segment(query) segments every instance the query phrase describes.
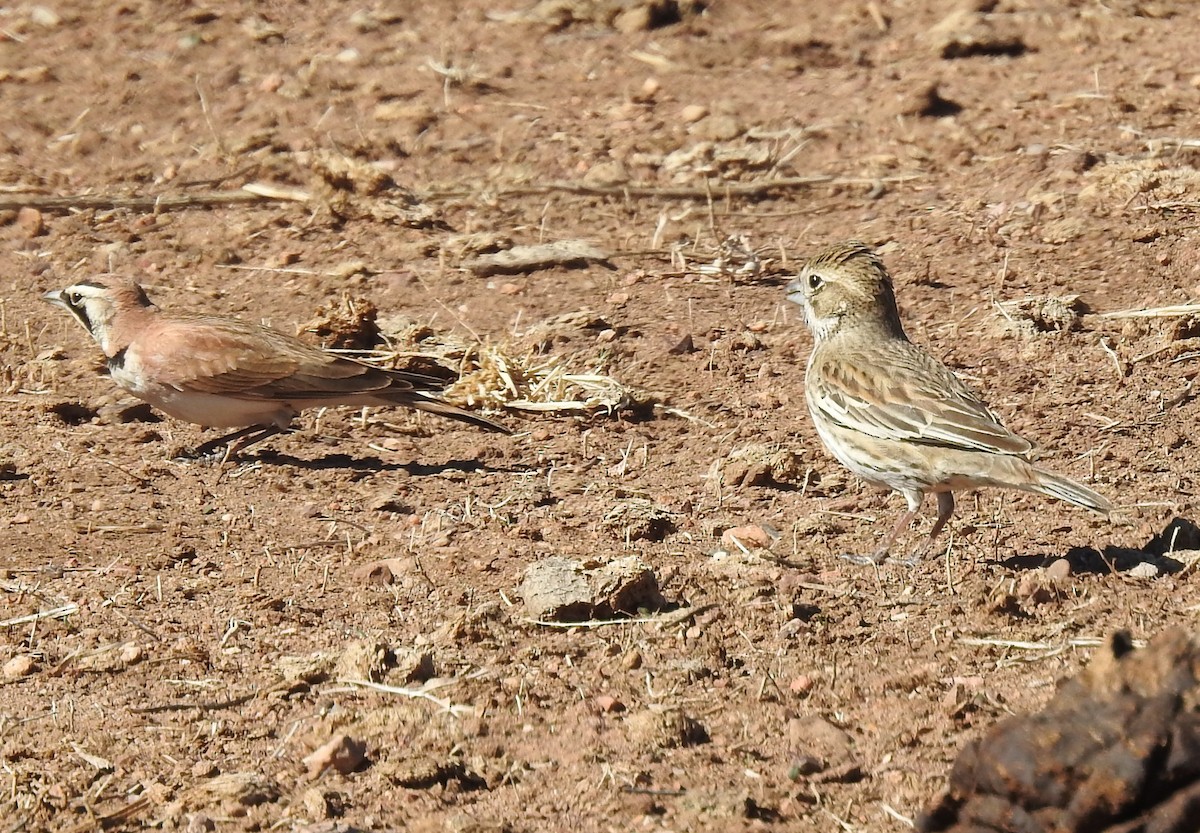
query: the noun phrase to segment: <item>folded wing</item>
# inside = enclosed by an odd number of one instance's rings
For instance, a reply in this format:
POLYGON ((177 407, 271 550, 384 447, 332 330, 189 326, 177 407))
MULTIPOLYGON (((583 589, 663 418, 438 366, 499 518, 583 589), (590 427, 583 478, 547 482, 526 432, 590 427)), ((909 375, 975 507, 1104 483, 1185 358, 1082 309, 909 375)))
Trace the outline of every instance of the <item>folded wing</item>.
POLYGON ((906 341, 880 351, 851 356, 826 357, 808 386, 810 406, 821 410, 832 422, 879 439, 922 443, 953 448, 1025 456, 1034 448, 1030 442, 1008 430, 965 384, 947 368, 906 341))

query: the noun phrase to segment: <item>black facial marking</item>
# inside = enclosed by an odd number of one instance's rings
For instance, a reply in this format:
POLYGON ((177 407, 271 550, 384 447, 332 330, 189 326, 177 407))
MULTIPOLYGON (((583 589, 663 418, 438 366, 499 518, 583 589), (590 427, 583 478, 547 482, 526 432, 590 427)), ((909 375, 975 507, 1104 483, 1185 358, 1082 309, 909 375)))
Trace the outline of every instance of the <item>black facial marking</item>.
POLYGON ((62 291, 60 297, 65 303, 68 310, 89 332, 93 331, 92 323, 87 313, 85 302, 86 299, 79 293, 74 291, 62 291))
POLYGON ((106 364, 110 374, 123 368, 128 347, 121 349, 107 360, 106 364))

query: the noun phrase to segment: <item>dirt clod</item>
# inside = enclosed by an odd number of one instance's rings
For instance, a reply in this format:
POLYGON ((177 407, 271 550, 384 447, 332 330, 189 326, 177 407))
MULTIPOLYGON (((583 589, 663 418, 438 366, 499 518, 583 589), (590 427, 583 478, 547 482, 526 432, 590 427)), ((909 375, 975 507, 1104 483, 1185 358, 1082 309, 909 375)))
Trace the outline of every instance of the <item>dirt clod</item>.
POLYGON ((23 654, 14 657, 5 662, 0 670, 0 674, 5 680, 12 681, 18 680, 31 674, 36 670, 37 664, 34 658, 28 655, 23 654))
POLYGON ((327 769, 331 768, 344 775, 356 771, 366 760, 366 744, 345 734, 340 733, 335 735, 327 742, 304 758, 304 762, 310 778, 315 778, 327 769))
POLYGON ((654 572, 636 556, 619 559, 600 566, 589 567, 580 562, 552 555, 527 567, 519 590, 531 618, 538 620, 561 621, 580 621, 593 618, 604 618, 618 613, 635 614, 640 610, 656 610, 665 605, 654 572))
POLYGON ((699 721, 679 711, 644 710, 630 715, 625 722, 630 738, 635 745, 646 751, 654 751, 692 746, 709 742, 708 732, 699 721))
POLYGON ((1027 831, 1149 829, 1178 833, 1194 829, 1194 807, 1200 795, 1200 723, 1196 711, 1200 686, 1194 670, 1200 666, 1200 645, 1179 628, 1163 632, 1143 650, 1133 650, 1127 634, 1117 634, 1086 670, 1063 685, 1042 712, 1008 719, 991 730, 983 739, 964 748, 954 766, 947 791, 922 814, 916 827, 923 832, 946 831, 1020 830, 1027 831))

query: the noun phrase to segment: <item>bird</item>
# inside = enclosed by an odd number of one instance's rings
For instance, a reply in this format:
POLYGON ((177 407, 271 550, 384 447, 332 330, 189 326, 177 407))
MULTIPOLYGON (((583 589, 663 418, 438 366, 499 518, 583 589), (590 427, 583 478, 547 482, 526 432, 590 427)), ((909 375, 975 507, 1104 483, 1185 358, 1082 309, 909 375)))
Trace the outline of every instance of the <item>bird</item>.
POLYGON ((372 406, 403 406, 425 411, 498 433, 511 434, 507 427, 447 403, 435 395, 445 386, 442 380, 421 374, 383 368, 324 350, 266 326, 214 315, 163 312, 152 302, 141 285, 129 279, 104 274, 42 295, 43 299, 69 312, 90 334, 104 354, 110 377, 122 388, 174 418, 212 428, 238 429, 201 445, 192 455, 204 459, 225 446, 224 462, 250 446, 287 430, 295 417, 304 409, 337 405, 372 406))
POLYGON ((923 546, 908 563, 915 563, 942 531, 954 512, 954 492, 989 487, 1015 489, 1050 496, 1103 515, 1113 508, 1107 498, 1072 479, 1034 467, 1031 458, 1035 445, 1010 430, 956 374, 906 336, 899 314, 892 280, 880 256, 862 242, 850 241, 831 246, 806 261, 786 287, 786 299, 799 305, 814 340, 805 375, 806 402, 822 444, 839 462, 868 483, 902 494, 908 507, 870 556, 843 556, 854 563, 883 564, 897 537, 912 524, 928 493, 937 496, 938 515, 923 546))

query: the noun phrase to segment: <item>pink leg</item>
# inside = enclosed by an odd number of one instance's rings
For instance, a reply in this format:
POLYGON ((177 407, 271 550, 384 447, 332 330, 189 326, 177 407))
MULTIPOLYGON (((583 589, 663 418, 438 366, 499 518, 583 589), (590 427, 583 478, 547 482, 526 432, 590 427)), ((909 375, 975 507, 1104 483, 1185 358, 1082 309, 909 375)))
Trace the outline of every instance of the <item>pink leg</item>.
MULTIPOLYGON (((922 504, 924 497, 924 492, 904 492, 905 498, 908 504, 908 511, 904 512, 878 546, 869 556, 844 555, 840 558, 856 564, 869 564, 878 565, 883 563, 888 559, 890 548, 900 533, 907 529, 915 518, 922 504)), ((939 510, 942 506, 941 497, 939 494, 939 510)))
POLYGON ((937 494, 938 506, 938 515, 935 524, 931 530, 928 537, 928 544, 932 542, 942 530, 952 515, 955 507, 955 503, 952 493, 948 492, 942 492, 937 494))
POLYGON ((208 459, 213 462, 224 463, 231 459, 236 459, 239 453, 249 447, 270 437, 283 433, 283 429, 274 425, 264 426, 255 425, 247 427, 208 441, 189 454, 187 458, 201 460, 208 459), (224 452, 212 459, 214 452, 224 445, 224 452))
POLYGON ((915 566, 929 551, 935 539, 941 532, 952 515, 955 505, 952 493, 948 492, 937 493, 938 507, 938 516, 926 539, 914 554, 902 561, 908 566, 915 566))

